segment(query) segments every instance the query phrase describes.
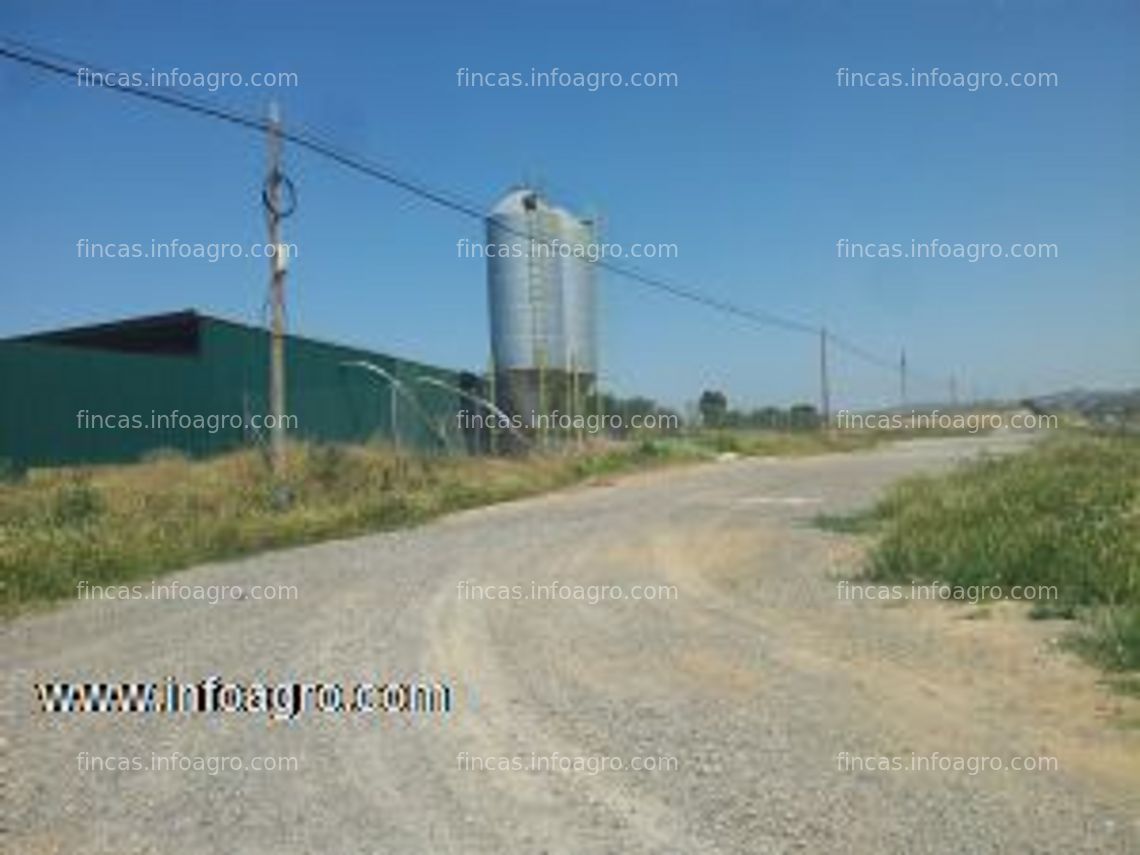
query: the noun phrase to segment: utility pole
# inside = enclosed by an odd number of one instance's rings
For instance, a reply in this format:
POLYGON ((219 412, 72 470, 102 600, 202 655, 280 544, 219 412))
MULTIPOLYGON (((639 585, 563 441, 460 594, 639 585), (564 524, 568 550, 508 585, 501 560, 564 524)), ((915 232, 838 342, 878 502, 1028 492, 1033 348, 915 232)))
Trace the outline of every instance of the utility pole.
POLYGON ((900 400, 902 405, 905 406, 907 402, 907 364, 905 348, 901 350, 899 367, 900 373, 900 400))
POLYGON ((389 382, 390 402, 390 422, 394 449, 397 455, 401 450, 401 446, 399 432, 398 409, 398 401, 397 388, 395 382, 389 382))
POLYGON ((279 480, 284 475, 286 460, 284 425, 285 401, 284 329, 285 323, 284 291, 286 270, 285 252, 281 240, 281 220, 291 212, 282 210, 281 188, 285 180, 280 166, 281 152, 280 117, 276 102, 271 102, 268 129, 269 170, 263 193, 263 201, 266 211, 270 245, 275 248, 270 261, 271 280, 270 285, 271 317, 269 390, 270 410, 274 420, 271 430, 271 463, 274 476, 279 480))
POLYGON ((827 360, 827 332, 825 327, 821 327, 820 332, 820 386, 821 420, 822 427, 826 430, 830 427, 830 395, 827 360))
POLYGON ((574 424, 578 425, 576 432, 576 439, 579 447, 583 446, 583 426, 578 420, 580 413, 580 379, 575 357, 572 356, 569 362, 570 372, 570 388, 569 395, 571 403, 570 408, 573 419, 571 430, 574 424))
POLYGON ((949 378, 949 384, 950 402, 952 406, 957 406, 958 401, 957 384, 956 376, 952 373, 949 378))
MULTIPOLYGON (((487 374, 488 380, 488 387, 489 391, 487 397, 496 407, 500 405, 496 395, 496 372, 493 354, 489 357, 487 374)), ((494 421, 490 424, 487 434, 489 451, 492 456, 496 454, 496 425, 494 421)))
POLYGON ((538 430, 538 435, 540 439, 540 447, 545 451, 547 446, 548 436, 548 414, 546 376, 546 356, 544 347, 539 349, 538 356, 538 407, 540 420, 538 430))
POLYGON ((609 439, 609 432, 607 422, 606 404, 605 395, 602 386, 602 381, 599 375, 595 383, 595 398, 602 428, 602 434, 604 438, 609 439))

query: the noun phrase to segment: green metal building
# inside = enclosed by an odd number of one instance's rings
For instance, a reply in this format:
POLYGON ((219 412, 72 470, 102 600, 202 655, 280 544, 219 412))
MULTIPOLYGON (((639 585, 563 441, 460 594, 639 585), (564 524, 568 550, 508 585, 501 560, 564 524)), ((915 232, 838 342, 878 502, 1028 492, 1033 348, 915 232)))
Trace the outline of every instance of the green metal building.
MULTIPOLYGON (((158 449, 175 449, 197 457, 268 441, 268 433, 261 425, 268 410, 269 334, 264 330, 188 311, 27 335, 0 341, 0 461, 17 468, 79 463, 126 462, 158 449)), ((478 448, 481 438, 463 430, 456 414, 473 406, 457 390, 480 395, 480 377, 359 349, 290 336, 285 343, 287 435, 292 439, 325 442, 397 441, 401 447, 426 452, 478 448), (403 391, 394 391, 382 371, 396 378, 403 391), (379 372, 351 364, 362 362, 375 366, 379 372)))

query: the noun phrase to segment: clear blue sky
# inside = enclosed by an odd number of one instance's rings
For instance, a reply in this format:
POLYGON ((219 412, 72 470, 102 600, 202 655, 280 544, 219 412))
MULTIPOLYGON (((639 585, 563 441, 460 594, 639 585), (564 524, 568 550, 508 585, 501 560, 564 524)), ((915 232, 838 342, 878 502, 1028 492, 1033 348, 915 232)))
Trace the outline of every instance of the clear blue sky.
MULTIPOLYGON (((893 356, 904 343, 913 369, 943 379, 953 370, 974 395, 1017 395, 1066 387, 1140 385, 1140 6, 1134 3, 453 2, 340 4, 303 2, 91 3, 9 0, 0 9, 0 32, 118 69, 298 73, 299 87, 276 91, 286 116, 338 139, 345 147, 487 205, 523 177, 537 178, 557 202, 603 214, 608 241, 677 243, 679 259, 641 262, 641 268, 728 300, 829 325, 868 348, 893 356), (675 71, 676 89, 461 89, 456 70, 523 71, 555 67, 572 71, 675 71), (1056 242, 1060 258, 1044 260, 837 259, 838 239, 881 242, 1056 242), (842 88, 836 69, 908 72, 937 66, 947 71, 1056 72, 1060 86, 1040 89, 842 88)), ((0 62, 3 133, 0 222, 3 245, 1 335, 186 307, 254 323, 260 319, 267 272, 264 260, 80 259, 75 241, 259 242, 265 233, 257 196, 264 165, 262 139, 221 124, 0 62)), ((298 333, 385 350, 455 367, 483 367, 488 349, 484 263, 456 257, 456 240, 482 236, 478 225, 299 151, 286 156, 301 199, 285 237, 301 249, 289 279, 291 328, 298 333)), ((788 402, 817 395, 816 341, 773 329, 760 329, 605 276, 602 301, 603 369, 617 389, 679 403, 714 385, 740 403, 788 402)), ((891 401, 895 377, 835 354, 838 405, 891 401)), ((264 111, 270 91, 246 88, 193 94, 247 110, 264 111)), ((942 380, 915 384, 915 397, 946 394, 942 380)))

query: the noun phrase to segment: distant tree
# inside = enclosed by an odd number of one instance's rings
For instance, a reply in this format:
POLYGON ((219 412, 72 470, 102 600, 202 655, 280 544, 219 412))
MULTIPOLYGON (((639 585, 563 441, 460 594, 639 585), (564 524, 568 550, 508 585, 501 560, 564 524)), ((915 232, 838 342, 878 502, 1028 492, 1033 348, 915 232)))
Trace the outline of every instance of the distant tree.
POLYGON ((662 406, 655 400, 641 396, 625 398, 607 394, 595 395, 591 406, 593 412, 601 414, 607 417, 603 432, 612 437, 623 438, 630 434, 635 417, 641 426, 655 432, 666 433, 675 433, 680 427, 680 415, 673 410, 662 406))
POLYGON ((741 411, 729 408, 724 414, 721 423, 721 427, 739 429, 747 426, 747 416, 741 411))
POLYGON ((793 405, 789 410, 789 420, 790 424, 793 429, 807 429, 820 427, 820 418, 818 412, 814 406, 810 404, 802 403, 793 405))
POLYGON ((717 390, 706 390, 701 395, 698 405, 704 426, 715 428, 724 426, 728 403, 725 394, 717 390))
POLYGON ((656 401, 644 397, 636 396, 629 399, 625 402, 626 411, 631 415, 637 415, 644 416, 658 413, 660 409, 656 401))
POLYGON ((751 426, 756 428, 773 430, 782 427, 787 420, 784 414, 779 408, 772 406, 767 406, 753 411, 749 416, 749 422, 751 426))

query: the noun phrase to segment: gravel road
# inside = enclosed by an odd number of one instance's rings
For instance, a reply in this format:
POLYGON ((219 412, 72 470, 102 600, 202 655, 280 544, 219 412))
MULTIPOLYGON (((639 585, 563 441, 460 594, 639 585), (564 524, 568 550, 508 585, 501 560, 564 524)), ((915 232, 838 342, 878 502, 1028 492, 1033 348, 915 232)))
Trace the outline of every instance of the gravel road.
POLYGON ((297 600, 84 601, 3 626, 4 825, 0 848, 11 853, 389 853, 1140 852, 1140 729, 1134 704, 1097 686, 1097 674, 1055 648, 1062 627, 998 610, 991 620, 972 620, 969 606, 842 600, 836 582, 854 574, 857 541, 813 527, 814 514, 860 507, 897 476, 944 467, 985 447, 1013 449, 1024 440, 1008 437, 919 441, 856 454, 809 458, 739 460, 639 475, 453 516, 416 529, 340 541, 191 569, 166 579, 189 585, 296 585, 297 600), (450 714, 308 712, 284 721, 259 712, 45 714, 33 686, 43 681, 201 681, 213 675, 238 683, 444 681, 454 689, 450 714), (1056 758, 1057 770, 852 769, 850 758, 931 756, 947 758, 1056 758), (155 757, 293 758, 297 769, 151 769, 155 757), (621 586, 625 599, 575 600, 573 585, 621 586), (526 599, 532 585, 556 581, 569 598, 526 599), (475 593, 517 585, 524 599, 474 599, 475 593), (145 764, 141 770, 105 768, 122 757, 145 764), (658 599, 632 599, 635 584, 651 586, 658 599))

